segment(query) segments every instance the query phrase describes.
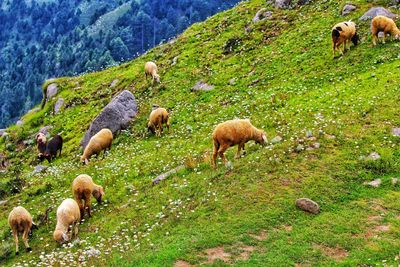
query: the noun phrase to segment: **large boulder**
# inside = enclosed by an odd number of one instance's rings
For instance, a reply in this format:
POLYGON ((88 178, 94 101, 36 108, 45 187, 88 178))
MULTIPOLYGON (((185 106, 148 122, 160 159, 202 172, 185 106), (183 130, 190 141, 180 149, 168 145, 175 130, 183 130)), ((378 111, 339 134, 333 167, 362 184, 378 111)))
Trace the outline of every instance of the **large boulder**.
POLYGON ((386 17, 393 18, 397 17, 397 15, 382 7, 374 7, 370 9, 359 18, 359 20, 368 20, 373 18, 376 16, 381 15, 386 17))
POLYGON ((64 99, 59 97, 57 101, 54 106, 54 112, 55 114, 59 114, 64 105, 64 99))
POLYGON ((138 109, 137 103, 135 97, 130 91, 125 90, 119 94, 111 100, 111 101, 92 122, 84 137, 81 141, 81 145, 85 148, 89 141, 91 137, 104 128, 110 129, 114 135, 122 129, 126 129, 133 118, 137 115, 138 109))
POLYGON ((51 84, 47 86, 46 92, 46 96, 47 100, 49 100, 56 95, 57 95, 58 91, 58 85, 55 83, 51 83, 51 84))
POLYGON ((278 8, 282 9, 289 8, 291 3, 291 0, 276 0, 275 3, 275 7, 278 8))
POLYGON ((214 89, 214 85, 211 85, 206 83, 202 81, 197 82, 194 86, 193 86, 191 90, 194 91, 210 91, 214 89))

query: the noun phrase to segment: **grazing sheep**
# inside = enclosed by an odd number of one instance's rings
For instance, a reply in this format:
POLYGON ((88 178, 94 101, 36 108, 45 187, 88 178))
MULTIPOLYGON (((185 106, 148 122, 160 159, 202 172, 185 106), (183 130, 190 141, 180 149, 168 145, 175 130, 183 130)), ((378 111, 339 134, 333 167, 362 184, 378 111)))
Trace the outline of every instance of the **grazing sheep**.
POLYGON ((78 232, 78 224, 81 218, 80 214, 80 210, 78 205, 76 201, 70 198, 63 201, 57 210, 57 224, 53 236, 54 240, 61 244, 70 240, 77 236, 78 232), (70 237, 67 235, 68 231, 71 231, 70 237), (70 228, 71 225, 71 230, 70 228))
POLYGON ((213 152, 212 161, 213 167, 216 168, 216 164, 217 154, 219 154, 221 158, 224 162, 226 166, 230 166, 224 154, 224 153, 230 146, 238 145, 238 150, 235 158, 239 158, 241 149, 245 150, 245 145, 248 141, 253 140, 258 144, 265 145, 267 141, 267 138, 265 132, 254 127, 248 119, 238 119, 234 120, 231 120, 218 124, 215 129, 212 135, 214 148, 213 152))
POLYGON ((8 218, 8 222, 12 230, 12 231, 16 245, 16 253, 18 256, 19 252, 19 247, 18 234, 22 234, 23 241, 25 245, 26 249, 27 253, 28 252, 32 251, 28 243, 28 235, 32 229, 37 228, 35 224, 33 222, 32 217, 28 211, 24 208, 20 206, 18 206, 13 209, 10 213, 8 218))
POLYGON ((146 62, 144 67, 146 79, 147 80, 148 75, 151 75, 153 83, 154 83, 155 80, 158 83, 160 83, 160 77, 157 73, 158 69, 157 70, 157 65, 153 62, 146 62))
POLYGON ((84 150, 84 152, 81 158, 81 162, 88 165, 88 161, 93 154, 95 154, 97 158, 99 153, 103 150, 104 150, 103 159, 104 157, 106 149, 110 150, 112 145, 113 137, 111 130, 105 128, 101 130, 98 133, 91 137, 91 138, 89 142, 84 150))
POLYGON ((350 21, 346 22, 342 22, 335 25, 332 29, 332 36, 333 54, 334 58, 336 50, 340 50, 338 51, 343 55, 344 50, 346 50, 347 49, 346 44, 351 40, 355 46, 358 44, 359 36, 357 35, 356 28, 356 24, 353 22, 350 21), (340 48, 341 43, 342 45, 343 43, 343 52, 340 48))
POLYGON ((81 219, 83 219, 84 215, 84 211, 87 207, 88 211, 89 217, 91 217, 91 196, 93 195, 96 199, 98 203, 101 203, 102 198, 104 195, 104 191, 102 186, 95 184, 90 176, 84 174, 76 177, 73 182, 72 186, 72 190, 76 201, 80 209, 81 219), (83 203, 84 200, 84 205, 83 203))
POLYGON ((59 156, 61 156, 63 141, 62 137, 60 135, 56 135, 47 143, 46 148, 44 154, 39 154, 39 160, 47 159, 49 163, 54 159, 56 158, 57 154, 57 152, 59 152, 59 156))
POLYGON ((148 125, 148 131, 152 132, 154 134, 155 132, 157 136, 161 136, 161 134, 163 130, 163 124, 165 124, 169 132, 170 128, 170 125, 169 114, 165 108, 156 108, 150 113, 148 125))
POLYGON ((384 33, 383 39, 383 43, 385 43, 385 39, 387 34, 390 34, 392 38, 397 39, 395 40, 399 39, 400 35, 400 31, 393 20, 387 17, 383 16, 377 16, 373 18, 371 25, 372 37, 373 44, 375 47, 377 40, 378 42, 378 35, 379 31, 384 33))

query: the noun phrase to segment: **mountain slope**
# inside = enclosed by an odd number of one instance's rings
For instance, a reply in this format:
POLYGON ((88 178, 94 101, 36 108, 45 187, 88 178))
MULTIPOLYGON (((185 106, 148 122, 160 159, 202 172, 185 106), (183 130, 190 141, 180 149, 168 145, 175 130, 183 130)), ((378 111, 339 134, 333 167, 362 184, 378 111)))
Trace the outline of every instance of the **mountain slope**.
MULTIPOLYGON (((57 79, 61 96, 69 107, 53 117, 51 111, 56 99, 46 105, 45 110, 25 115, 23 127, 9 127, 10 136, 0 139, 0 145, 11 163, 0 185, 8 202, 1 207, 2 265, 33 263, 69 266, 78 260, 88 265, 151 266, 171 266, 178 263, 250 266, 327 265, 348 265, 396 264, 400 247, 398 240, 400 207, 398 203, 399 189, 391 184, 391 178, 400 176, 400 139, 392 135, 393 128, 400 125, 398 84, 398 43, 392 42, 372 48, 368 22, 359 24, 362 43, 338 59, 331 59, 330 26, 345 19, 338 14, 345 1, 320 1, 292 10, 279 10, 266 6, 274 12, 271 19, 254 24, 250 22, 258 10, 265 7, 265 1, 251 0, 191 27, 174 41, 156 48, 134 61, 96 73, 57 79), (139 103, 139 114, 132 126, 117 137, 110 153, 103 159, 94 160, 86 167, 79 163, 79 142, 91 121, 113 96, 124 88, 133 92, 139 103), (80 173, 90 174, 96 182, 105 186, 107 203, 94 206, 94 216, 80 225, 79 242, 59 248, 53 241, 51 234, 55 226, 55 209, 64 198, 71 197, 71 181, 80 173), (226 155, 233 161, 233 170, 228 170, 220 164, 217 170, 210 169, 211 133, 215 125, 227 119, 249 117, 254 125, 265 130, 270 139, 277 135, 282 136, 284 141, 263 148, 250 143, 247 147, 247 155, 238 160, 233 160, 235 149, 230 149, 226 155), (34 253, 14 256, 12 238, 7 227, 6 217, 13 206, 19 204, 27 207, 35 217, 48 207, 52 207, 49 223, 41 227, 30 240, 34 253), (35 163, 35 148, 30 141, 43 125, 53 125, 53 133, 63 131, 65 146, 62 157, 58 159, 42 174, 31 174, 35 163), (146 133, 146 122, 153 103, 171 110, 172 132, 157 138, 146 133), (154 60, 159 66, 162 84, 154 86, 144 79, 143 66, 146 60, 154 60), (321 214, 309 215, 295 208, 294 201, 300 197, 309 197, 321 204, 321 214), (182 164, 187 167, 155 187, 150 185, 153 177, 182 164), (190 88, 200 80, 215 85, 215 89, 207 92, 191 92, 190 88), (10 194, 11 187, 16 184, 15 172, 26 182, 21 193, 10 194), (382 179, 382 185, 376 189, 363 184, 377 178, 382 179), (224 53, 226 43, 237 43, 230 54, 224 53), (365 158, 373 151, 382 157, 376 161, 365 158), (89 257, 95 250, 87 251, 92 247, 101 253, 96 257, 89 257), (118 82, 114 88, 108 87, 116 78, 118 82), (170 65, 177 55, 177 65, 170 65)), ((345 18, 355 20, 373 4, 360 0, 357 11, 345 18)))

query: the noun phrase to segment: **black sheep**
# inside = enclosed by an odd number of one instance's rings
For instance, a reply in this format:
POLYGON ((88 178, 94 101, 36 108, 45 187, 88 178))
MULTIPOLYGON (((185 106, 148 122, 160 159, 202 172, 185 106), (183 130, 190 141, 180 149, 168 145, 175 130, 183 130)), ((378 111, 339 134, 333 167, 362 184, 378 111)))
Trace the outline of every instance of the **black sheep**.
POLYGON ((45 157, 48 161, 50 163, 52 159, 56 158, 58 150, 59 152, 59 156, 61 156, 62 147, 63 141, 62 137, 59 135, 55 135, 47 144, 46 150, 43 156, 44 159, 45 157))

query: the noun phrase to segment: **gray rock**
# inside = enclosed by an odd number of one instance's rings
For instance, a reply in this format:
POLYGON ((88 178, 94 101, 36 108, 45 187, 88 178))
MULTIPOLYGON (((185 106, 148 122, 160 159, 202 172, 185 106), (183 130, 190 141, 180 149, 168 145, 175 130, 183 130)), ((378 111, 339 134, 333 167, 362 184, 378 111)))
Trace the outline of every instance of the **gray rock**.
POLYGON ((48 85, 46 92, 46 96, 47 100, 49 100, 53 97, 58 93, 58 85, 55 83, 50 83, 52 84, 48 85))
POLYGON ((39 133, 42 133, 47 136, 50 135, 50 132, 52 128, 52 126, 48 126, 50 125, 42 127, 39 131, 39 133))
POLYGON ((372 160, 377 160, 381 158, 381 157, 377 152, 373 152, 369 154, 367 158, 367 159, 372 160))
POLYGON ((348 14, 352 12, 358 8, 355 5, 351 4, 347 4, 343 7, 342 12, 342 14, 343 16, 348 14))
POLYGON ((120 80, 116 79, 112 81, 110 85, 111 88, 115 87, 118 83, 119 81, 120 80))
POLYGON ((4 206, 8 201, 9 200, 2 200, 4 201, 0 201, 0 206, 4 206))
POLYGON ((24 124, 22 120, 18 120, 16 123, 17 126, 22 126, 24 124))
POLYGON ((396 178, 394 177, 390 180, 392 181, 392 185, 397 185, 399 181, 399 178, 396 178))
POLYGON ((231 85, 235 85, 237 80, 237 78, 233 78, 229 80, 229 84, 231 85))
POLYGON ((169 177, 171 175, 176 173, 181 170, 185 168, 184 164, 179 166, 169 171, 158 176, 152 181, 152 185, 155 185, 169 177))
POLYGON ((210 91, 214 89, 214 85, 210 85, 201 81, 198 82, 193 86, 192 91, 210 91))
POLYGON ((91 137, 104 128, 107 128, 111 130, 114 136, 119 131, 127 128, 132 120, 132 119, 136 117, 138 110, 138 106, 134 96, 130 91, 125 90, 114 97, 111 101, 92 122, 84 137, 81 141, 81 145, 85 148, 91 137))
POLYGON ((272 16, 273 12, 266 9, 267 8, 261 8, 256 14, 252 20, 254 24, 255 23, 263 20, 272 18, 272 16))
POLYGON ((271 143, 274 144, 281 142, 283 139, 281 136, 278 136, 274 137, 272 140, 271 138, 271 143))
POLYGON ((84 252, 87 256, 92 257, 96 257, 100 255, 101 253, 100 251, 92 247, 89 248, 89 249, 84 252))
POLYGON ((58 98, 57 102, 55 103, 54 110, 55 114, 59 114, 61 110, 61 109, 64 105, 64 99, 62 98, 58 98))
POLYGON ((37 165, 34 170, 33 172, 34 174, 43 172, 49 167, 41 165, 37 165))
POLYGON ((381 179, 376 179, 370 182, 365 182, 364 184, 374 187, 376 187, 376 188, 380 186, 382 182, 381 179))
POLYGON ((310 199, 306 198, 301 198, 296 200, 296 207, 297 207, 302 210, 313 214, 317 214, 320 213, 320 208, 318 204, 310 199))
POLYGON ((393 136, 400 137, 400 128, 393 128, 392 132, 393 136))
POLYGON ((368 20, 373 18, 376 16, 380 15, 385 16, 390 18, 394 18, 398 16, 397 15, 382 7, 374 7, 370 9, 359 18, 359 20, 368 20))
POLYGON ((276 0, 275 2, 275 6, 276 8, 285 9, 290 7, 291 1, 292 0, 276 0))
POLYGON ((179 56, 175 56, 172 61, 171 67, 172 66, 176 65, 178 60, 179 56))

